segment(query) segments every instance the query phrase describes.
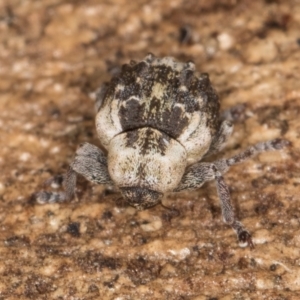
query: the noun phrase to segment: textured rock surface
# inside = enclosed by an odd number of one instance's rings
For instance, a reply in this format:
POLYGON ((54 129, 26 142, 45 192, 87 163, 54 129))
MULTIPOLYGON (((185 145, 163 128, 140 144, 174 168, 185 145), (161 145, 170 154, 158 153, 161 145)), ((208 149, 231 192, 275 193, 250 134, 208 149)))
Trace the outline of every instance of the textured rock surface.
POLYGON ((282 1, 187 1, 126 1, 59 1, 55 0, 33 1, 3 0, 0 4, 0 276, 0 299, 223 299, 299 299, 300 295, 300 91, 300 4, 298 0, 282 1), (104 81, 109 79, 120 65, 132 59, 142 59, 149 51, 158 56, 173 56, 180 60, 194 60, 198 70, 210 73, 211 79, 221 97, 223 110, 237 103, 247 103, 247 118, 238 123, 228 146, 221 155, 227 157, 254 143, 281 136, 293 142, 293 147, 285 151, 261 154, 256 158, 234 168, 224 177, 231 188, 232 199, 240 218, 252 232, 256 247, 253 251, 238 247, 234 232, 222 222, 214 183, 207 184, 202 190, 167 196, 163 204, 173 209, 166 209, 161 206, 139 212, 123 203, 119 194, 107 193, 103 186, 94 186, 81 179, 78 185, 77 198, 70 203, 40 206, 31 202, 31 194, 42 189, 44 181, 53 175, 64 173, 78 144, 82 142, 98 143, 95 132, 93 103, 88 95, 104 81))

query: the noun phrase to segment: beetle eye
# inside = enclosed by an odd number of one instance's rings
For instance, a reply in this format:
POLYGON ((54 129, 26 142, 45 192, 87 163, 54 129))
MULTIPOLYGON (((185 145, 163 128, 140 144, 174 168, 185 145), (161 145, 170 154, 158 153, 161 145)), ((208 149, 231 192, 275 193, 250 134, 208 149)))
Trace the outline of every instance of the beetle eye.
POLYGON ((122 187, 120 189, 123 196, 130 205, 135 207, 138 209, 143 209, 148 208, 157 204, 161 199, 163 195, 163 194, 146 188, 134 187, 122 187))

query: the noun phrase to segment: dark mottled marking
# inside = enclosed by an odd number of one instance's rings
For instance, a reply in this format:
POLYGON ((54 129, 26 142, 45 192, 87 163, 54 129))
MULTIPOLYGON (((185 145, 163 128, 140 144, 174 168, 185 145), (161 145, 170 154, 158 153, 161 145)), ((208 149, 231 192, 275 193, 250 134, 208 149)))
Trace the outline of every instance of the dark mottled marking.
POLYGON ((146 126, 155 128, 167 134, 173 138, 177 138, 184 130, 188 125, 191 114, 197 112, 202 113, 206 112, 207 121, 207 125, 213 133, 217 130, 218 125, 219 101, 218 97, 211 85, 207 74, 202 74, 196 78, 194 71, 188 68, 184 69, 180 72, 164 64, 158 65, 149 65, 145 61, 132 65, 127 65, 123 66, 122 71, 117 80, 112 83, 115 89, 117 84, 122 84, 124 90, 118 90, 110 99, 119 99, 119 115, 121 124, 123 131, 127 131, 146 126), (160 84, 159 97, 154 91, 158 84, 160 84), (199 98, 202 98, 203 104, 199 105, 199 98), (179 103, 183 108, 178 107, 179 103), (187 87, 185 89, 180 87, 187 87))
POLYGON ((126 131, 138 128, 144 126, 144 122, 142 117, 146 108, 146 104, 144 103, 140 103, 138 99, 131 99, 126 102, 126 104, 124 101, 124 105, 120 107, 119 111, 119 115, 121 120, 122 128, 126 131))
POLYGON ((155 118, 156 116, 155 114, 154 116, 154 111, 160 111, 161 103, 160 99, 156 98, 158 97, 153 97, 151 100, 149 108, 150 114, 149 118, 155 118))
POLYGON ((144 137, 143 142, 143 146, 141 149, 141 154, 144 155, 151 153, 153 153, 153 150, 161 154, 161 155, 165 155, 166 147, 167 149, 166 143, 162 140, 166 139, 165 140, 169 141, 169 137, 168 136, 164 134, 160 135, 158 139, 157 140, 156 135, 154 131, 150 128, 148 128, 146 132, 147 138, 146 140, 144 137))
POLYGON ((145 128, 139 130, 135 130, 127 131, 126 134, 126 142, 127 140, 126 146, 132 148, 136 149, 138 145, 140 148, 140 154, 142 155, 146 155, 155 152, 162 154, 160 155, 165 155, 165 152, 167 148, 167 145, 165 141, 170 142, 170 138, 167 134, 155 132, 152 128, 148 127, 149 128, 145 128), (142 133, 142 131, 140 130, 146 130, 146 131, 142 133), (144 137, 146 136, 147 138, 144 137))
POLYGON ((180 83, 188 88, 189 88, 194 77, 194 71, 190 69, 185 69, 187 70, 183 70, 180 77, 180 83))
POLYGON ((131 148, 136 149, 137 145, 136 143, 138 139, 138 131, 136 130, 131 130, 133 131, 128 131, 126 134, 126 147, 133 147, 131 148))

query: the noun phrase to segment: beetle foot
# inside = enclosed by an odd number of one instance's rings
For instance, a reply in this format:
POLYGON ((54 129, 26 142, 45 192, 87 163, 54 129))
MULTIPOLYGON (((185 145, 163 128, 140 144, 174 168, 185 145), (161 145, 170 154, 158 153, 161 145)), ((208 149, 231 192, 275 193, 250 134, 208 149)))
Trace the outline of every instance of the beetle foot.
POLYGON ((239 245, 242 247, 245 247, 249 246, 251 248, 249 249, 254 249, 254 244, 252 240, 251 234, 248 231, 244 230, 242 231, 238 234, 239 245))

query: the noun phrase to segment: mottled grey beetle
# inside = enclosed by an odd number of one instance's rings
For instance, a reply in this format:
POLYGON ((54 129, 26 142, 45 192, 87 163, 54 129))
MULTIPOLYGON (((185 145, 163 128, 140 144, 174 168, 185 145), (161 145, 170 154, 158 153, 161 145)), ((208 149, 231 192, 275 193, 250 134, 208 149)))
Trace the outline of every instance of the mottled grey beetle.
MULTIPOLYGON (((263 151, 281 149, 290 143, 286 140, 278 139, 260 143, 248 148, 243 152, 229 159, 221 159, 214 162, 201 162, 202 159, 221 150, 232 132, 233 127, 229 119, 222 119, 219 115, 219 99, 209 80, 208 74, 196 74, 194 64, 176 62, 171 57, 157 58, 150 54, 144 60, 124 65, 119 75, 101 87, 97 94, 96 107, 97 111, 96 122, 97 132, 102 145, 107 151, 107 156, 96 146, 86 143, 79 147, 67 173, 64 177, 65 192, 41 192, 36 194, 36 198, 39 203, 59 202, 71 199, 74 195, 76 182, 76 173, 83 175, 88 180, 97 184, 107 184, 116 186, 130 205, 140 209, 148 208, 158 203, 166 193, 199 188, 207 181, 215 180, 221 205, 224 222, 230 225, 235 231, 241 244, 253 247, 251 236, 235 215, 230 200, 229 190, 222 176, 233 165, 239 163, 263 151)), ((230 110, 222 116, 230 116, 230 110)))

